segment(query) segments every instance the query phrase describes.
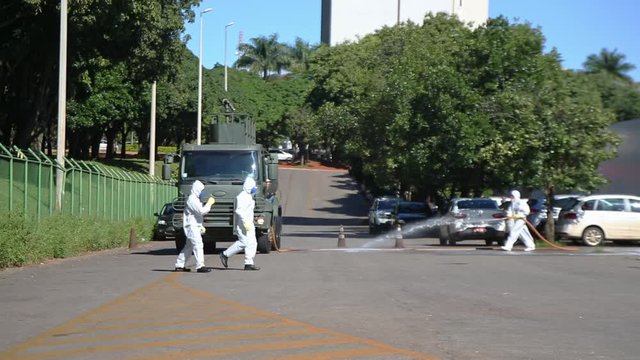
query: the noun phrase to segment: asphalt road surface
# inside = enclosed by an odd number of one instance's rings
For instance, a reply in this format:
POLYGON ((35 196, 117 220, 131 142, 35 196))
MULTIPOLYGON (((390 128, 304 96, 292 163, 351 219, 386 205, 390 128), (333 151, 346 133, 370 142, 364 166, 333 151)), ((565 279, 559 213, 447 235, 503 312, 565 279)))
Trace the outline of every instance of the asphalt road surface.
POLYGON ((171 272, 176 257, 172 242, 149 242, 133 250, 121 249, 0 272, 0 359, 344 359, 638 359, 640 352, 640 248, 633 246, 583 248, 566 252, 542 247, 530 254, 518 250, 508 254, 469 240, 453 247, 436 245, 437 239, 403 237, 404 248, 397 248, 395 236, 374 238, 367 234, 367 204, 346 172, 284 169, 281 173, 281 196, 285 217, 281 252, 257 255, 256 262, 263 270, 245 273, 241 254, 230 259, 230 269, 222 269, 216 252, 205 256, 205 264, 217 268, 209 274, 171 272), (346 248, 337 248, 339 227, 344 229, 346 248))

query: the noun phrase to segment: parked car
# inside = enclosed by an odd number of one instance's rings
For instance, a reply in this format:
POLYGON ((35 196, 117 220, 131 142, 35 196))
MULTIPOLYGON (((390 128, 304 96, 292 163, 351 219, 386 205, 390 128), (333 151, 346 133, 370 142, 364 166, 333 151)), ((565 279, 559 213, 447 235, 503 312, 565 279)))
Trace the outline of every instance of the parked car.
MULTIPOLYGON (((546 223, 548 216, 547 203, 545 198, 532 198, 527 201, 530 208, 530 213, 527 217, 527 219, 540 233, 544 233, 546 223)), ((573 194, 560 194, 554 196, 554 199, 552 211, 555 223, 556 222, 562 209, 583 195, 573 194)))
POLYGON ((401 200, 397 203, 393 213, 393 216, 396 222, 400 222, 405 224, 418 221, 423 220, 431 216, 431 209, 428 208, 427 204, 422 202, 406 201, 401 200))
POLYGON ((499 207, 496 201, 490 198, 455 198, 451 202, 441 218, 441 223, 439 236, 440 244, 444 245, 448 244, 453 245, 457 242, 467 239, 475 239, 484 240, 487 245, 497 242, 500 246, 504 244, 506 233, 506 226, 504 218, 505 214, 499 207))
POLYGON ((394 220, 393 214, 397 204, 401 200, 397 197, 387 196, 375 198, 369 210, 369 234, 376 234, 381 232, 381 231, 390 229, 393 224, 394 220))
POLYGON ((293 156, 292 154, 281 149, 272 149, 268 151, 271 154, 276 154, 278 159, 278 161, 282 161, 289 162, 293 160, 293 156))
POLYGON ((586 246, 597 246, 602 244, 607 240, 617 241, 640 240, 640 197, 628 195, 591 195, 576 199, 561 211, 556 226, 556 234, 559 239, 581 240, 586 246))
POLYGON ((172 223, 173 214, 175 211, 173 207, 172 203, 166 203, 161 210, 160 213, 153 214, 158 217, 154 228, 154 240, 174 240, 176 236, 176 231, 172 223))
MULTIPOLYGON (((425 220, 432 216, 432 209, 424 202, 404 201, 402 200, 397 203, 392 215, 395 224, 399 224, 404 227, 413 223, 417 223, 425 220)), ((414 227, 410 233, 404 235, 424 236, 428 236, 428 228, 422 229, 414 227)))
POLYGON ((539 232, 543 232, 544 228, 546 224, 547 216, 547 211, 546 200, 541 198, 529 198, 527 201, 530 211, 526 218, 539 232))

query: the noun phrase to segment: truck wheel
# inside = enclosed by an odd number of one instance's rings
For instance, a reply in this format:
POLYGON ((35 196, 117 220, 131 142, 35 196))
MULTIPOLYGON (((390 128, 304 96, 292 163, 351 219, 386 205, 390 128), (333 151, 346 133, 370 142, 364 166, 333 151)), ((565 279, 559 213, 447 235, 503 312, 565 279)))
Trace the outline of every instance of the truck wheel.
POLYGON ((268 233, 262 233, 257 237, 257 248, 258 252, 262 253, 267 254, 271 251, 271 243, 269 238, 268 233))
POLYGON ((215 253, 217 245, 218 244, 214 241, 204 241, 204 245, 203 250, 204 253, 215 253))
POLYGON ((274 239, 272 246, 272 250, 278 251, 280 249, 281 245, 282 220, 278 217, 273 227, 274 239))
POLYGON ((180 252, 184 247, 186 243, 186 238, 183 236, 185 235, 177 235, 175 239, 175 244, 177 252, 180 253, 180 252))

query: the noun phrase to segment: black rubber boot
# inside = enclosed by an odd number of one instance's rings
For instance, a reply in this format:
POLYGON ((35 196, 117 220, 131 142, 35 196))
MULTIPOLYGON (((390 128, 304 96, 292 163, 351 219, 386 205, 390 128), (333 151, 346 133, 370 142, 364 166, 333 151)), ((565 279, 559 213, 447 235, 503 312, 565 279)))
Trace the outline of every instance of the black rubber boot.
POLYGON ((219 255, 222 265, 226 268, 228 268, 228 257, 224 255, 223 251, 222 253, 221 251, 219 255))

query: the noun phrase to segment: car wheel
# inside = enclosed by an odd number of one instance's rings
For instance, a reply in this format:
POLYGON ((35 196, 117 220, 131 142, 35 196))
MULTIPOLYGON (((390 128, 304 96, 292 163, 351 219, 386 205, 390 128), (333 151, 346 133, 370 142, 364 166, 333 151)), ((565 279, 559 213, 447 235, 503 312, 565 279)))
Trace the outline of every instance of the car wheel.
POLYGON ((594 226, 590 226, 583 231, 582 240, 585 245, 590 246, 597 246, 603 244, 605 239, 604 234, 600 228, 594 226))
POLYGON ((491 246, 493 244, 493 240, 489 239, 485 239, 485 243, 487 246, 491 246))

